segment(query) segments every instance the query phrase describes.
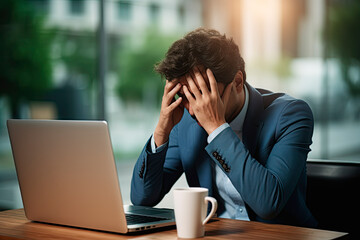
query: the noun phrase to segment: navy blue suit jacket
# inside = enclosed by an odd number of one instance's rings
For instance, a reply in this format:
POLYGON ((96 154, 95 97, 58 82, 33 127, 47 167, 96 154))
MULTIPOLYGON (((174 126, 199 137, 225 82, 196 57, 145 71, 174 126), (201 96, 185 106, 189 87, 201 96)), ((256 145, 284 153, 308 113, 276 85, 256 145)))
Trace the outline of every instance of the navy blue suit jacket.
MULTIPOLYGON (((256 89, 247 84, 249 92, 249 104, 243 127, 243 141, 229 128, 225 129, 208 145, 207 140, 207 134, 186 111, 180 122, 175 126, 171 132, 168 145, 160 152, 152 153, 149 140, 146 144, 135 165, 133 175, 131 187, 131 200, 134 205, 142 205, 153 206, 160 202, 164 196, 184 172, 189 186, 193 187, 198 186, 209 188, 209 195, 213 195, 211 160, 219 165, 227 175, 245 202, 250 219, 260 221, 311 227, 315 227, 317 223, 306 205, 306 159, 312 142, 313 126, 313 116, 310 108, 304 101, 296 99, 282 93, 273 93, 266 90, 256 89)), ((224 206, 218 206, 220 210, 224 206)))

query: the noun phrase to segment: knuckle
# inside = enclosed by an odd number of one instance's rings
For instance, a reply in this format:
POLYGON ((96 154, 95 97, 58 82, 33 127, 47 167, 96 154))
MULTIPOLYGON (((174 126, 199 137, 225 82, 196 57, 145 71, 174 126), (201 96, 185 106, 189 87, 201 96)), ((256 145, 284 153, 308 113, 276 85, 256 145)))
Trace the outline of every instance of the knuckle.
POLYGON ((165 90, 170 90, 171 88, 171 82, 169 82, 169 83, 165 85, 165 90))
POLYGON ((206 104, 210 103, 211 102, 211 98, 208 96, 204 96, 203 98, 203 102, 206 104))

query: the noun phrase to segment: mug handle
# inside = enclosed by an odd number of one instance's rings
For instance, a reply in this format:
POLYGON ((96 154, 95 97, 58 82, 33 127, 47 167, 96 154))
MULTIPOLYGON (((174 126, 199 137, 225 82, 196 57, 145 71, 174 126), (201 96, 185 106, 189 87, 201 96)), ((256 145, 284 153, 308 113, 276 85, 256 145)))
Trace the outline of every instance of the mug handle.
POLYGON ((218 203, 217 205, 217 201, 216 199, 212 197, 206 196, 204 200, 205 200, 205 204, 207 202, 211 202, 212 208, 210 212, 203 222, 202 224, 205 225, 211 218, 215 213, 217 209, 218 203))

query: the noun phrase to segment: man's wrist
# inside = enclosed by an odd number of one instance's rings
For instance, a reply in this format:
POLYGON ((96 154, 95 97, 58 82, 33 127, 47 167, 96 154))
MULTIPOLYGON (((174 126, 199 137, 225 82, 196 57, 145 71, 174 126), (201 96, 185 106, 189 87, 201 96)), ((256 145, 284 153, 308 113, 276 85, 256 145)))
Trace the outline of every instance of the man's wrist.
POLYGON ((161 131, 156 128, 154 133, 153 136, 156 146, 160 146, 167 142, 169 138, 170 133, 166 133, 161 130, 161 131))
POLYGON ((227 122, 220 122, 222 123, 218 123, 213 125, 206 128, 204 127, 205 130, 208 134, 209 135, 219 127, 227 122))
POLYGON ((212 132, 209 135, 207 139, 208 144, 209 143, 219 134, 224 130, 229 127, 231 126, 227 123, 225 123, 221 125, 212 132))
POLYGON ((163 144, 159 146, 156 146, 154 138, 154 133, 151 137, 151 143, 150 141, 151 147, 151 149, 152 153, 156 153, 160 151, 165 148, 165 147, 168 142, 166 142, 163 144))

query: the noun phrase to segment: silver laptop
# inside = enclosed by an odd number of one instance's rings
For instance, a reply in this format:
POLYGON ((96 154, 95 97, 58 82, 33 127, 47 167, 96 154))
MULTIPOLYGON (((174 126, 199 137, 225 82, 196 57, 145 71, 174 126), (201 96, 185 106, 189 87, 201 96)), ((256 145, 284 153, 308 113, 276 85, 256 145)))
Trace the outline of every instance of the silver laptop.
POLYGON ((175 224, 173 209, 165 209, 135 206, 123 206, 119 182, 107 123, 103 121, 74 121, 52 120, 8 120, 7 124, 26 217, 30 220, 121 233, 146 230, 175 224))

